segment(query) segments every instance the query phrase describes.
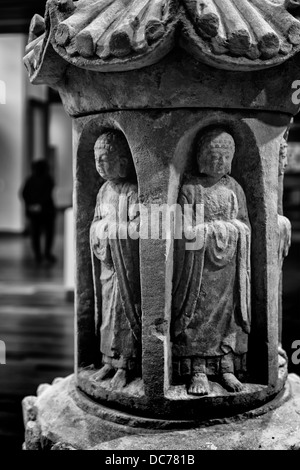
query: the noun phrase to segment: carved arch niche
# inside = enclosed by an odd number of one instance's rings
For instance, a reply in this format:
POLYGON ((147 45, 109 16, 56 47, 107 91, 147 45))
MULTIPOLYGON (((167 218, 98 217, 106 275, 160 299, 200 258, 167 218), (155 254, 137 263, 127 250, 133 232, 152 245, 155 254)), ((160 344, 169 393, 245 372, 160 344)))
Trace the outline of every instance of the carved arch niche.
MULTIPOLYGON (((93 273, 100 276, 99 264, 93 267, 93 258, 90 247, 90 228, 94 218, 97 196, 105 181, 96 171, 94 147, 97 140, 102 134, 113 133, 122 139, 126 136, 116 121, 101 117, 87 119, 80 122, 74 122, 74 144, 77 149, 74 167, 75 178, 74 197, 76 232, 76 251, 77 255, 76 266, 77 289, 76 296, 76 327, 77 372, 88 367, 98 369, 102 359, 99 347, 100 337, 101 309, 101 294, 98 286, 94 285, 93 273)), ((132 158, 130 182, 137 184, 135 164, 132 158)))
POLYGON ((284 116, 274 117, 267 113, 224 112, 217 110, 191 110, 180 109, 172 111, 138 111, 107 113, 101 116, 82 117, 74 120, 75 174, 75 195, 77 246, 77 291, 76 295, 77 337, 77 385, 96 401, 139 413, 143 416, 189 418, 223 415, 230 394, 233 414, 241 410, 253 407, 253 400, 257 400, 258 404, 268 400, 284 386, 285 371, 278 371, 277 335, 278 322, 275 286, 277 282, 277 234, 275 229, 277 219, 278 155, 281 138, 288 124, 288 118, 284 116), (234 137, 237 150, 233 164, 232 175, 241 186, 246 194, 249 216, 252 228, 252 325, 249 349, 249 371, 252 383, 244 392, 205 397, 190 397, 182 385, 175 385, 172 376, 172 348, 170 334, 172 311, 173 240, 140 240, 140 264, 142 311, 142 380, 120 393, 112 390, 100 390, 81 374, 91 375, 100 366, 99 339, 95 333, 95 310, 91 260, 89 242, 89 228, 93 218, 96 198, 99 187, 99 178, 94 166, 93 146, 102 129, 119 129, 125 135, 132 153, 137 175, 140 201, 147 206, 154 203, 171 205, 177 203, 182 177, 192 163, 194 142, 201 130, 213 125, 225 127, 234 137))
MULTIPOLYGON (((286 369, 282 368, 278 372, 278 345, 277 340, 278 320, 278 306, 276 300, 276 288, 278 284, 276 267, 278 247, 277 214, 276 203, 278 199, 278 158, 281 139, 284 134, 289 123, 289 119, 285 116, 279 116, 275 123, 273 117, 265 113, 251 113, 247 116, 236 113, 228 113, 213 111, 196 125, 190 128, 181 139, 177 147, 173 163, 182 180, 184 174, 197 174, 197 168, 195 162, 195 143, 197 139, 205 130, 217 127, 221 127, 234 137, 236 147, 236 151, 232 166, 231 176, 243 187, 247 200, 247 205, 252 231, 251 256, 252 285, 251 289, 252 307, 251 333, 249 337, 249 347, 247 357, 247 382, 268 385, 271 389, 284 381, 286 376, 286 369), (182 154, 185 153, 185 165, 183 168, 182 154)), ((176 362, 173 366, 173 383, 183 383, 179 365, 176 362)), ((186 374, 190 373, 188 363, 183 365, 186 374)))

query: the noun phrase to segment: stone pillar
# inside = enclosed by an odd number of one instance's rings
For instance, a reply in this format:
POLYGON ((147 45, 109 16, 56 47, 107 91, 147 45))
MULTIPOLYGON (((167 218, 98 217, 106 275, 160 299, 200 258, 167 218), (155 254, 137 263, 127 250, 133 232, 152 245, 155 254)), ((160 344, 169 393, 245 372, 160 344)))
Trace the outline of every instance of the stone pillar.
POLYGON ((76 253, 76 324, 75 375, 42 392, 37 400, 35 418, 39 422, 44 448, 61 442, 79 448, 90 448, 106 440, 107 431, 117 437, 133 432, 135 428, 152 429, 187 427, 253 410, 275 399, 286 386, 287 363, 278 360, 278 287, 281 274, 278 259, 280 235, 278 224, 278 166, 281 141, 298 106, 293 101, 293 84, 300 72, 297 58, 300 40, 300 22, 293 16, 289 5, 271 4, 265 0, 209 1, 201 13, 197 2, 189 0, 107 1, 60 1, 47 2, 44 26, 37 31, 37 18, 32 21, 30 41, 24 61, 33 83, 46 83, 59 91, 66 111, 73 120, 76 253), (199 230, 203 230, 202 247, 180 256, 180 245, 170 224, 167 228, 168 237, 163 235, 157 226, 156 235, 145 233, 151 211, 180 206, 182 200, 205 207, 199 230), (49 438, 49 421, 55 426, 61 394, 70 410, 64 419, 86 421, 93 428, 85 445, 79 431, 68 439, 58 431, 49 438), (100 233, 109 233, 113 227, 111 216, 123 197, 127 202, 126 224, 136 224, 141 235, 136 242, 125 242, 118 236, 104 240, 100 233), (133 214, 132 201, 139 205, 139 213, 133 214), (86 411, 96 420, 92 425, 86 411), (132 268, 138 257, 138 268, 132 268))

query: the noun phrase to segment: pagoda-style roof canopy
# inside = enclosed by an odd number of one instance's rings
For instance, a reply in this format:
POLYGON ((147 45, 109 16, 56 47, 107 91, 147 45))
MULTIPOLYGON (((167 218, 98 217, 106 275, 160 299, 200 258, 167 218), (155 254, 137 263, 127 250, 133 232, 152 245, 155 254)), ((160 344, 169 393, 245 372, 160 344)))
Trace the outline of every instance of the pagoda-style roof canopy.
POLYGON ((48 0, 46 8, 45 19, 37 15, 33 18, 25 62, 33 82, 45 81, 44 72, 47 68, 48 81, 55 82, 59 77, 62 68, 69 64, 88 70, 102 72, 120 72, 137 69, 157 63, 175 47, 179 46, 195 59, 219 69, 242 71, 260 70, 276 66, 286 61, 300 51, 300 20, 297 16, 300 0, 76 0, 48 0))

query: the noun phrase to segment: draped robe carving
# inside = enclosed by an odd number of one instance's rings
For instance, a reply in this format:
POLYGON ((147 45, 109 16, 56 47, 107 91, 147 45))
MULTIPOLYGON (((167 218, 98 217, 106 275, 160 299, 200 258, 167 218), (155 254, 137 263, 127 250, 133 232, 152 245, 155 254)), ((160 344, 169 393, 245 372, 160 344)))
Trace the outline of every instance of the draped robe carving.
MULTIPOLYGON (((231 177, 227 175, 211 186, 209 178, 204 176, 195 177, 184 183, 179 198, 179 203, 183 211, 186 204, 190 204, 195 208, 196 204, 204 204, 204 223, 196 229, 202 238, 202 248, 195 251, 186 249, 188 240, 184 237, 176 242, 174 274, 172 339, 174 358, 212 358, 217 360, 230 353, 240 357, 247 352, 251 321, 250 288, 250 257, 251 235, 245 196, 241 186, 231 177)), ((219 365, 215 365, 218 373, 219 365)), ((190 227, 189 231, 196 230, 190 227)))
POLYGON ((100 349, 102 354, 119 362, 125 366, 128 361, 136 359, 139 355, 140 343, 140 325, 141 321, 140 306, 139 261, 139 242, 128 237, 120 238, 120 230, 122 223, 124 231, 132 224, 139 225, 139 219, 131 209, 138 203, 137 186, 128 182, 116 183, 108 181, 102 187, 98 195, 94 220, 91 227, 91 244, 94 255, 94 266, 98 259, 101 263, 100 275, 95 272, 94 279, 96 292, 101 291, 101 313, 97 312, 96 324, 100 332, 100 349), (122 222, 118 218, 118 213, 128 215, 128 219, 122 222))

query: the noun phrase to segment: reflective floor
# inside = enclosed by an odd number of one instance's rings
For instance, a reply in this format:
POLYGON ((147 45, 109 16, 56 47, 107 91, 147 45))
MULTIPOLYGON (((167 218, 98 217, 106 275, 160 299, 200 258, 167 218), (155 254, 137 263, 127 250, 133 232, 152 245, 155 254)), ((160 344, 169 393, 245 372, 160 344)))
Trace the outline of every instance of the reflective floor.
MULTIPOLYGON (((56 266, 36 268, 33 262, 28 238, 18 237, 0 237, 0 340, 5 341, 7 349, 7 365, 0 365, 0 448, 21 449, 23 438, 23 428, 21 408, 21 401, 24 396, 35 395, 38 384, 49 383, 56 377, 70 375, 73 370, 73 304, 67 302, 63 284, 63 242, 61 234, 56 241, 55 254, 59 257, 56 266)), ((291 347, 293 342, 300 339, 300 243, 294 243, 284 267, 284 311, 283 344, 291 359, 292 351, 291 347)), ((290 362, 290 371, 300 374, 300 366, 290 362)))
POLYGON ((42 383, 51 383, 55 377, 66 376, 73 372, 73 305, 67 302, 63 284, 63 264, 62 259, 63 249, 62 236, 58 236, 55 245, 55 254, 59 257, 56 265, 52 267, 36 267, 33 262, 28 238, 14 237, 0 237, 0 339, 6 343, 6 365, 0 365, 0 448, 10 448, 20 449, 23 441, 23 428, 21 406, 21 401, 24 396, 35 395, 38 385, 42 383))

